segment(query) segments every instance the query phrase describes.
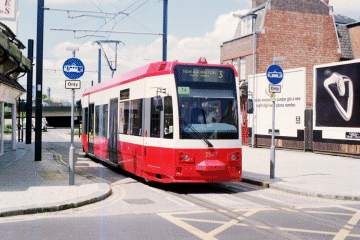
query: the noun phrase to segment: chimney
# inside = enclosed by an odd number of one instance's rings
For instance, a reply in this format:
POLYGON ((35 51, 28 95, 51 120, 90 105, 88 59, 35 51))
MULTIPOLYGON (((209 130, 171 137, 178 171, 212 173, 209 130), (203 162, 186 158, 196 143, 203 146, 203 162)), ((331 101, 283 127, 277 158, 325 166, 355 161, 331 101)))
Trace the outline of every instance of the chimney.
POLYGON ((252 0, 252 8, 256 8, 256 7, 265 3, 266 2, 268 1, 266 0, 252 0))

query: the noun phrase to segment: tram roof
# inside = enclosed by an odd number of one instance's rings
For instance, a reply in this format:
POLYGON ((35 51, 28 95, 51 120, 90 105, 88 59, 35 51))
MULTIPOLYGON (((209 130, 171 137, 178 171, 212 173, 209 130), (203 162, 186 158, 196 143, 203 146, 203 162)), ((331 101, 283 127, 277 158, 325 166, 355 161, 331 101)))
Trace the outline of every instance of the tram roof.
POLYGON ((216 67, 229 67, 233 69, 236 75, 238 74, 233 65, 229 64, 211 64, 196 62, 198 63, 178 62, 180 61, 165 62, 159 61, 161 62, 156 62, 148 64, 130 71, 123 74, 118 77, 114 77, 112 81, 105 82, 95 86, 87 90, 82 95, 85 96, 114 87, 124 84, 142 79, 148 77, 158 76, 162 75, 171 74, 174 72, 174 67, 177 65, 205 66, 216 67))

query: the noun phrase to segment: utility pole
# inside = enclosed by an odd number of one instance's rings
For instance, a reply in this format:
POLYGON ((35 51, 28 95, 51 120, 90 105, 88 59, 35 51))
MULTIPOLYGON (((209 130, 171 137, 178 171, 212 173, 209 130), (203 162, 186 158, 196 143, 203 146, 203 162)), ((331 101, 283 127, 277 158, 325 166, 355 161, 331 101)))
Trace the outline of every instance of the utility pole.
POLYGON ((163 61, 167 61, 167 47, 168 23, 168 0, 163 0, 163 46, 162 59, 163 61))
POLYGON ((44 0, 38 0, 37 19, 37 31, 36 64, 36 105, 35 128, 35 161, 42 161, 42 95, 43 73, 43 51, 44 29, 44 0))
POLYGON ((33 79, 33 68, 34 40, 30 39, 28 41, 28 58, 31 62, 31 66, 30 70, 27 74, 27 93, 26 112, 26 144, 31 144, 32 130, 32 99, 33 79))

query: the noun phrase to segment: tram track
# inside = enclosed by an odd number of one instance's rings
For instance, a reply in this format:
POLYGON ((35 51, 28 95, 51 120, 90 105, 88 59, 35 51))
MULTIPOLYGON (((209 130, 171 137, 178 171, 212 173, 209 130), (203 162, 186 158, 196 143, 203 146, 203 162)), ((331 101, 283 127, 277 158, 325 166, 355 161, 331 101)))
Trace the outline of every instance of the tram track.
MULTIPOLYGON (((303 239, 297 235, 292 233, 297 231, 290 228, 283 227, 273 224, 249 218, 247 215, 250 212, 242 211, 235 211, 232 209, 215 203, 209 200, 196 196, 196 193, 187 192, 185 193, 174 191, 165 188, 166 193, 191 203, 204 209, 222 216, 228 219, 234 225, 239 225, 243 224, 252 229, 250 230, 265 234, 278 235, 278 238, 296 240, 303 239)), ((302 219, 307 219, 315 222, 323 227, 331 229, 337 226, 337 219, 327 219, 318 215, 309 213, 304 209, 291 206, 291 204, 281 203, 279 201, 261 197, 256 197, 245 192, 263 189, 260 187, 256 187, 248 186, 248 184, 238 183, 231 183, 229 184, 219 184, 210 186, 212 187, 218 188, 217 192, 224 194, 243 200, 250 201, 264 206, 262 211, 281 211, 295 214, 302 219), (241 192, 245 193, 240 196, 236 194, 241 192)), ((304 229, 308 232, 317 231, 310 229, 304 229)))
MULTIPOLYGON (((216 213, 228 219, 230 224, 233 225, 241 224, 242 222, 246 222, 247 225, 252 228, 252 230, 265 235, 272 234, 270 235, 278 234, 279 238, 281 235, 281 239, 299 240, 302 239, 294 235, 277 229, 277 226, 273 225, 266 224, 262 222, 254 220, 249 219, 246 217, 250 217, 249 212, 241 214, 242 213, 235 212, 231 209, 214 203, 195 196, 192 194, 183 194, 171 191, 167 191, 169 194, 196 205, 212 212, 216 213)), ((233 186, 229 186, 222 184, 217 184, 216 186, 221 188, 222 193, 234 194, 240 192, 233 186)))

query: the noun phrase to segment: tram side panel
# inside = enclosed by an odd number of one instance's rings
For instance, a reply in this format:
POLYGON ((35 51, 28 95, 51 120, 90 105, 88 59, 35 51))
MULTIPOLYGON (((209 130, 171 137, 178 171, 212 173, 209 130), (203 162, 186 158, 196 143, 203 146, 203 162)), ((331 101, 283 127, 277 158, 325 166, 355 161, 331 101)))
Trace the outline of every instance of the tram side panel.
POLYGON ((144 156, 144 96, 145 86, 144 79, 140 79, 120 86, 118 89, 119 95, 119 110, 118 117, 119 115, 118 138, 118 143, 117 141, 118 151, 119 165, 125 170, 136 175, 141 176, 141 172, 144 156))
POLYGON ((146 80, 145 90, 144 94, 145 98, 144 105, 144 129, 145 139, 144 137, 145 157, 142 166, 142 176, 147 179, 156 181, 167 182, 172 182, 175 174, 175 160, 174 139, 176 136, 176 131, 174 111, 168 116, 171 116, 172 126, 165 126, 165 119, 164 110, 165 99, 172 103, 171 108, 172 110, 175 96, 176 98, 175 84, 173 75, 162 75, 160 76, 152 77, 146 80), (163 109, 156 109, 156 98, 161 96, 163 109))

